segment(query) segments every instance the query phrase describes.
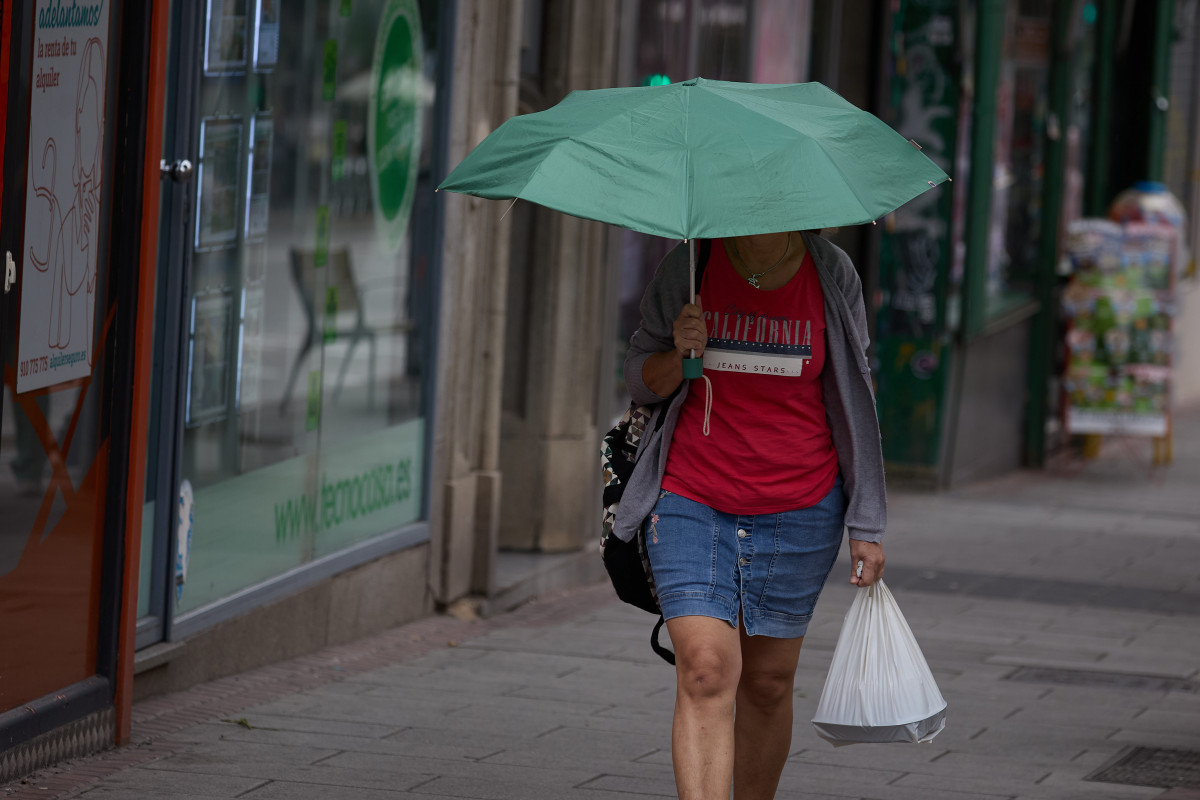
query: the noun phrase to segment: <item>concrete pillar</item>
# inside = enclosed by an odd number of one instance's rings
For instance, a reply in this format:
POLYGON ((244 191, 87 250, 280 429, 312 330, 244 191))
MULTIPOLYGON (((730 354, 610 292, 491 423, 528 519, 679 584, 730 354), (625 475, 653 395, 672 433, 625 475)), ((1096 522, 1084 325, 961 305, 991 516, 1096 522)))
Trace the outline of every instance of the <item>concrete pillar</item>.
MULTIPOLYGON (((520 274, 523 314, 509 319, 510 357, 522 361, 505 368, 519 371, 520 385, 511 391, 503 410, 501 445, 506 497, 501 507, 499 539, 502 548, 551 552, 572 551, 599 539, 599 514, 597 389, 603 371, 614 366, 605 362, 607 338, 612 336, 614 314, 606 305, 609 264, 607 226, 532 207, 532 223, 524 228, 528 241, 516 244, 525 262, 513 265, 514 275, 520 274)), ((542 89, 549 105, 573 90, 610 87, 614 84, 620 4, 567 0, 545 5, 542 89)))
MULTIPOLYGON (((491 579, 490 553, 494 551, 499 519, 500 475, 498 470, 501 385, 504 339, 504 310, 508 272, 509 222, 503 218, 506 204, 446 193, 440 305, 439 344, 432 474, 430 582, 436 599, 447 603, 471 592, 487 593, 491 579)), ((503 121, 516 113, 522 9, 521 0, 458 0, 451 96, 449 158, 451 168, 503 121)))

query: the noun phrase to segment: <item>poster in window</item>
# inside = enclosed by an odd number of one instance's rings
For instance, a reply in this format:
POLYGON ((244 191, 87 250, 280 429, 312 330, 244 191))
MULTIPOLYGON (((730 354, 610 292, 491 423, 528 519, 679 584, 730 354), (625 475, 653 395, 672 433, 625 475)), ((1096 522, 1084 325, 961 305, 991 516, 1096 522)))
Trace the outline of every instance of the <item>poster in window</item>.
POLYGON ((268 227, 271 150, 273 135, 273 119, 268 115, 259 115, 252 118, 250 166, 248 178, 249 183, 247 195, 246 230, 247 237, 258 237, 266 235, 268 227))
POLYGON ((207 30, 205 54, 205 73, 226 74, 244 71, 246 62, 247 0, 208 0, 207 9, 207 30))
POLYGON ((103 278, 98 275, 106 117, 105 113, 108 66, 108 4, 93 7, 66 26, 67 10, 47 0, 38 0, 36 7, 28 140, 23 251, 12 253, 21 270, 17 285, 20 290, 21 309, 16 379, 18 393, 50 386, 91 374, 94 359, 97 292, 103 290, 103 278))
POLYGON ((229 374, 229 340, 232 318, 233 303, 230 295, 223 293, 193 298, 192 321, 189 339, 188 368, 187 425, 193 427, 225 417, 229 374))
POLYGON ((256 0, 257 6, 256 14, 255 35, 254 68, 258 71, 269 71, 277 63, 279 39, 279 0, 256 0))
POLYGON ((240 158, 242 123, 236 120, 205 119, 201 123, 201 146, 197 185, 197 207, 196 248, 219 246, 236 240, 238 233, 238 207, 240 158))
POLYGON ((415 194, 422 148, 423 119, 425 100, 424 54, 420 10, 416 0, 389 0, 380 22, 372 66, 368 112, 368 154, 371 161, 370 179, 377 235, 385 251, 391 253, 398 252, 404 243, 415 194))

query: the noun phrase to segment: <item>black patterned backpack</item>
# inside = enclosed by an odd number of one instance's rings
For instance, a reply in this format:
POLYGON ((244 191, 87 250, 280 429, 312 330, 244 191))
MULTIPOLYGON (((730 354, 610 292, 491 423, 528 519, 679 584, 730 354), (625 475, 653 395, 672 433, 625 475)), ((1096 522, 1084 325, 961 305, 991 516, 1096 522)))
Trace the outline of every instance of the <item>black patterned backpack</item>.
MULTIPOLYGON (((625 602, 659 616, 651 636, 651 648, 670 664, 675 665, 675 655, 659 643, 659 634, 664 624, 645 543, 644 522, 629 543, 612 534, 616 512, 637 460, 639 446, 653 418, 656 431, 661 426, 664 414, 654 415, 656 407, 632 404, 618 422, 601 440, 601 464, 604 483, 601 549, 605 567, 618 598, 625 602)), ((700 285, 711 247, 711 240, 697 240, 696 287, 700 285)), ((662 404, 664 409, 670 403, 669 399, 662 404)))
POLYGON ((632 539, 626 543, 612 533, 617 510, 636 463, 639 444, 655 411, 653 406, 631 405, 616 426, 603 437, 601 447, 601 463, 604 482, 601 551, 606 570, 620 600, 659 616, 651 636, 651 648, 671 665, 675 663, 674 654, 659 643, 659 635, 664 622, 659 605, 645 543, 644 524, 640 525, 632 539))

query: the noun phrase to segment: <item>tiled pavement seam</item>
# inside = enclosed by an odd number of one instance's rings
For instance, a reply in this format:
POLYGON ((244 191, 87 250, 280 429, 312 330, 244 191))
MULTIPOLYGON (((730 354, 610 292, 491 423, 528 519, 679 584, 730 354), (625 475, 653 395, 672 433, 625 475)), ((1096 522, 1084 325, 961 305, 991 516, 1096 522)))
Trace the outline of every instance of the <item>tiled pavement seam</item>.
POLYGON ((1082 581, 1063 578, 1050 579, 980 571, 923 568, 896 564, 887 567, 887 582, 890 587, 937 594, 961 594, 975 597, 1018 600, 1053 605, 1087 605, 1091 607, 1146 611, 1154 613, 1200 615, 1200 593, 1119 585, 1111 581, 1082 581))
POLYGON ((481 620, 462 620, 446 615, 435 615, 356 641, 136 703, 132 711, 131 744, 60 764, 0 787, 0 799, 15 800, 61 798, 117 772, 188 748, 188 743, 162 743, 158 739, 207 720, 233 716, 241 710, 349 677, 398 663, 508 627, 540 627, 562 623, 616 600, 606 583, 544 597, 503 615, 481 620))

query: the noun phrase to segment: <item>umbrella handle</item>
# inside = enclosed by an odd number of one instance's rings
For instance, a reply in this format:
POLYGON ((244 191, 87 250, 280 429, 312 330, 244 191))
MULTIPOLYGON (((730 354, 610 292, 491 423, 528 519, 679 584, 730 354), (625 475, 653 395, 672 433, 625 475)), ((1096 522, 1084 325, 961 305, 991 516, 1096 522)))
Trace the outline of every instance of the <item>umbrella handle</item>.
MULTIPOLYGON (((682 370, 684 379, 696 379, 703 376, 703 358, 697 358, 693 348, 690 358, 682 359, 682 370)), ((689 256, 690 262, 689 281, 691 301, 694 305, 696 298, 695 274, 696 260, 696 251, 695 238, 689 240, 689 256)))

